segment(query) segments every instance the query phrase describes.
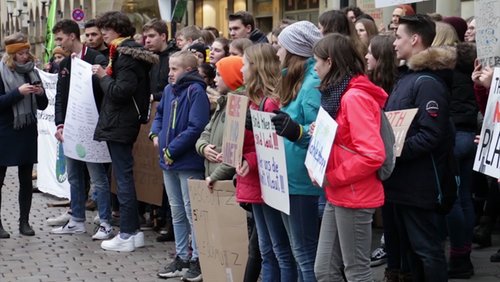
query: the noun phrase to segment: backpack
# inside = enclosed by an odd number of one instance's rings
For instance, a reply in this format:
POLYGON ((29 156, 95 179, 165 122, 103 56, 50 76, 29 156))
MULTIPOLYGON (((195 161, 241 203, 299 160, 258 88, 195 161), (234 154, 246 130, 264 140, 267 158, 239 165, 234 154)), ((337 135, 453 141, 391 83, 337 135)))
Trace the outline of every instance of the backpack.
POLYGON ((395 140, 395 136, 391 125, 384 111, 381 108, 381 121, 380 132, 384 145, 386 157, 384 162, 381 167, 377 171, 377 175, 379 179, 383 181, 389 178, 393 171, 395 166, 396 161, 396 157, 395 153, 396 149, 395 140))

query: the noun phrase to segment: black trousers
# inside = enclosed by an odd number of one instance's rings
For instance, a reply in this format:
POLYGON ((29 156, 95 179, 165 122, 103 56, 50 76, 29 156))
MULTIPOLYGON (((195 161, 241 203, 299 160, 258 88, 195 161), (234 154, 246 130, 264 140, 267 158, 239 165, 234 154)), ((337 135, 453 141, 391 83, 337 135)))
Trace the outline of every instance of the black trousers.
MULTIPOLYGON (((27 164, 18 166, 18 177, 20 189, 19 190, 18 198, 20 210, 20 215, 19 222, 28 222, 31 207, 32 199, 33 188, 32 183, 32 176, 33 164, 27 164)), ((4 182, 6 174, 7 166, 0 166, 0 213, 1 211, 1 187, 3 187, 4 182)))

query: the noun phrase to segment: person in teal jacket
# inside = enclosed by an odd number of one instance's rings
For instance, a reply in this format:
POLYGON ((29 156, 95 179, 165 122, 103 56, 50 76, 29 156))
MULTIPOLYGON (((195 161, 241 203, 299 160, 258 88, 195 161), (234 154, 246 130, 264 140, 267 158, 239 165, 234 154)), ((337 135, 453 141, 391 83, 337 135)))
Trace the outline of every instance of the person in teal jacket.
POLYGON ((278 83, 277 92, 280 98, 281 108, 272 119, 275 128, 278 135, 285 137, 284 141, 290 199, 290 215, 282 213, 282 218, 289 237, 294 257, 298 267, 299 281, 316 281, 314 273, 314 267, 318 238, 319 223, 318 218, 318 197, 324 192, 312 184, 304 164, 306 154, 310 139, 308 132, 310 124, 315 121, 320 106, 321 95, 319 91, 320 80, 314 70, 315 62, 312 51, 313 46, 321 37, 321 33, 315 25, 307 21, 299 21, 285 28, 278 37, 279 48, 277 54, 280 59, 283 68, 282 75, 278 83))

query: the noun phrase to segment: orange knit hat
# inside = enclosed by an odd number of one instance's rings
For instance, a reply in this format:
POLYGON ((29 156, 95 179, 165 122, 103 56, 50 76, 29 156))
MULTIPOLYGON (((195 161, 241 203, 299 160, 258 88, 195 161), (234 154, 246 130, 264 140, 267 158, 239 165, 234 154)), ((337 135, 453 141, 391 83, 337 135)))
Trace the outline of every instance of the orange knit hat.
POLYGON ((228 56, 230 57, 225 57, 220 60, 216 63, 216 67, 217 71, 228 88, 233 91, 237 89, 243 85, 243 75, 241 69, 243 66, 243 58, 238 56, 228 56))

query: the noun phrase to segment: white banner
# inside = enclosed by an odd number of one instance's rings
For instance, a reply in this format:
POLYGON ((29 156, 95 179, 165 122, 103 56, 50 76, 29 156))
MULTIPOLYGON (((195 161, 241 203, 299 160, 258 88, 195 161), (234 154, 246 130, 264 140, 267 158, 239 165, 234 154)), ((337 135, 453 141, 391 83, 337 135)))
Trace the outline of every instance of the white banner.
POLYGON ((276 114, 251 110, 253 130, 258 163, 258 168, 262 194, 263 199, 266 204, 287 214, 289 214, 290 205, 289 200, 288 181, 283 137, 277 135, 274 126, 270 119, 276 114))
POLYGON ((395 6, 403 4, 407 4, 411 3, 422 2, 426 0, 375 0, 375 7, 378 8, 393 6, 395 6))
POLYGON ((98 120, 98 114, 92 87, 92 66, 88 63, 78 58, 73 58, 72 60, 70 85, 67 110, 65 119, 63 135, 64 139, 63 143, 65 155, 70 158, 93 163, 107 163, 111 162, 109 151, 105 142, 98 142, 93 140, 94 133, 98 120))
POLYGON ((476 37, 476 45, 478 58, 482 66, 500 66, 500 40, 499 36, 500 32, 500 18, 498 14, 500 10, 500 0, 475 0, 475 7, 476 31, 475 39, 476 37))
POLYGON ((338 125, 334 119, 321 107, 320 108, 315 123, 315 128, 308 149, 305 161, 305 165, 312 175, 312 176, 322 188, 327 164, 335 137, 338 125))
POLYGON ((479 142, 475 158, 474 166, 474 170, 479 172, 496 178, 500 178, 500 68, 495 68, 493 76, 492 83, 489 94, 488 101, 485 113, 479 142))
POLYGON ((65 159, 62 149, 62 145, 58 142, 54 136, 56 131, 54 120, 54 110, 57 80, 58 74, 52 74, 39 70, 40 75, 49 103, 45 110, 37 112, 38 125, 38 153, 37 176, 37 186, 40 191, 62 198, 70 198, 70 189, 67 177, 65 159))

